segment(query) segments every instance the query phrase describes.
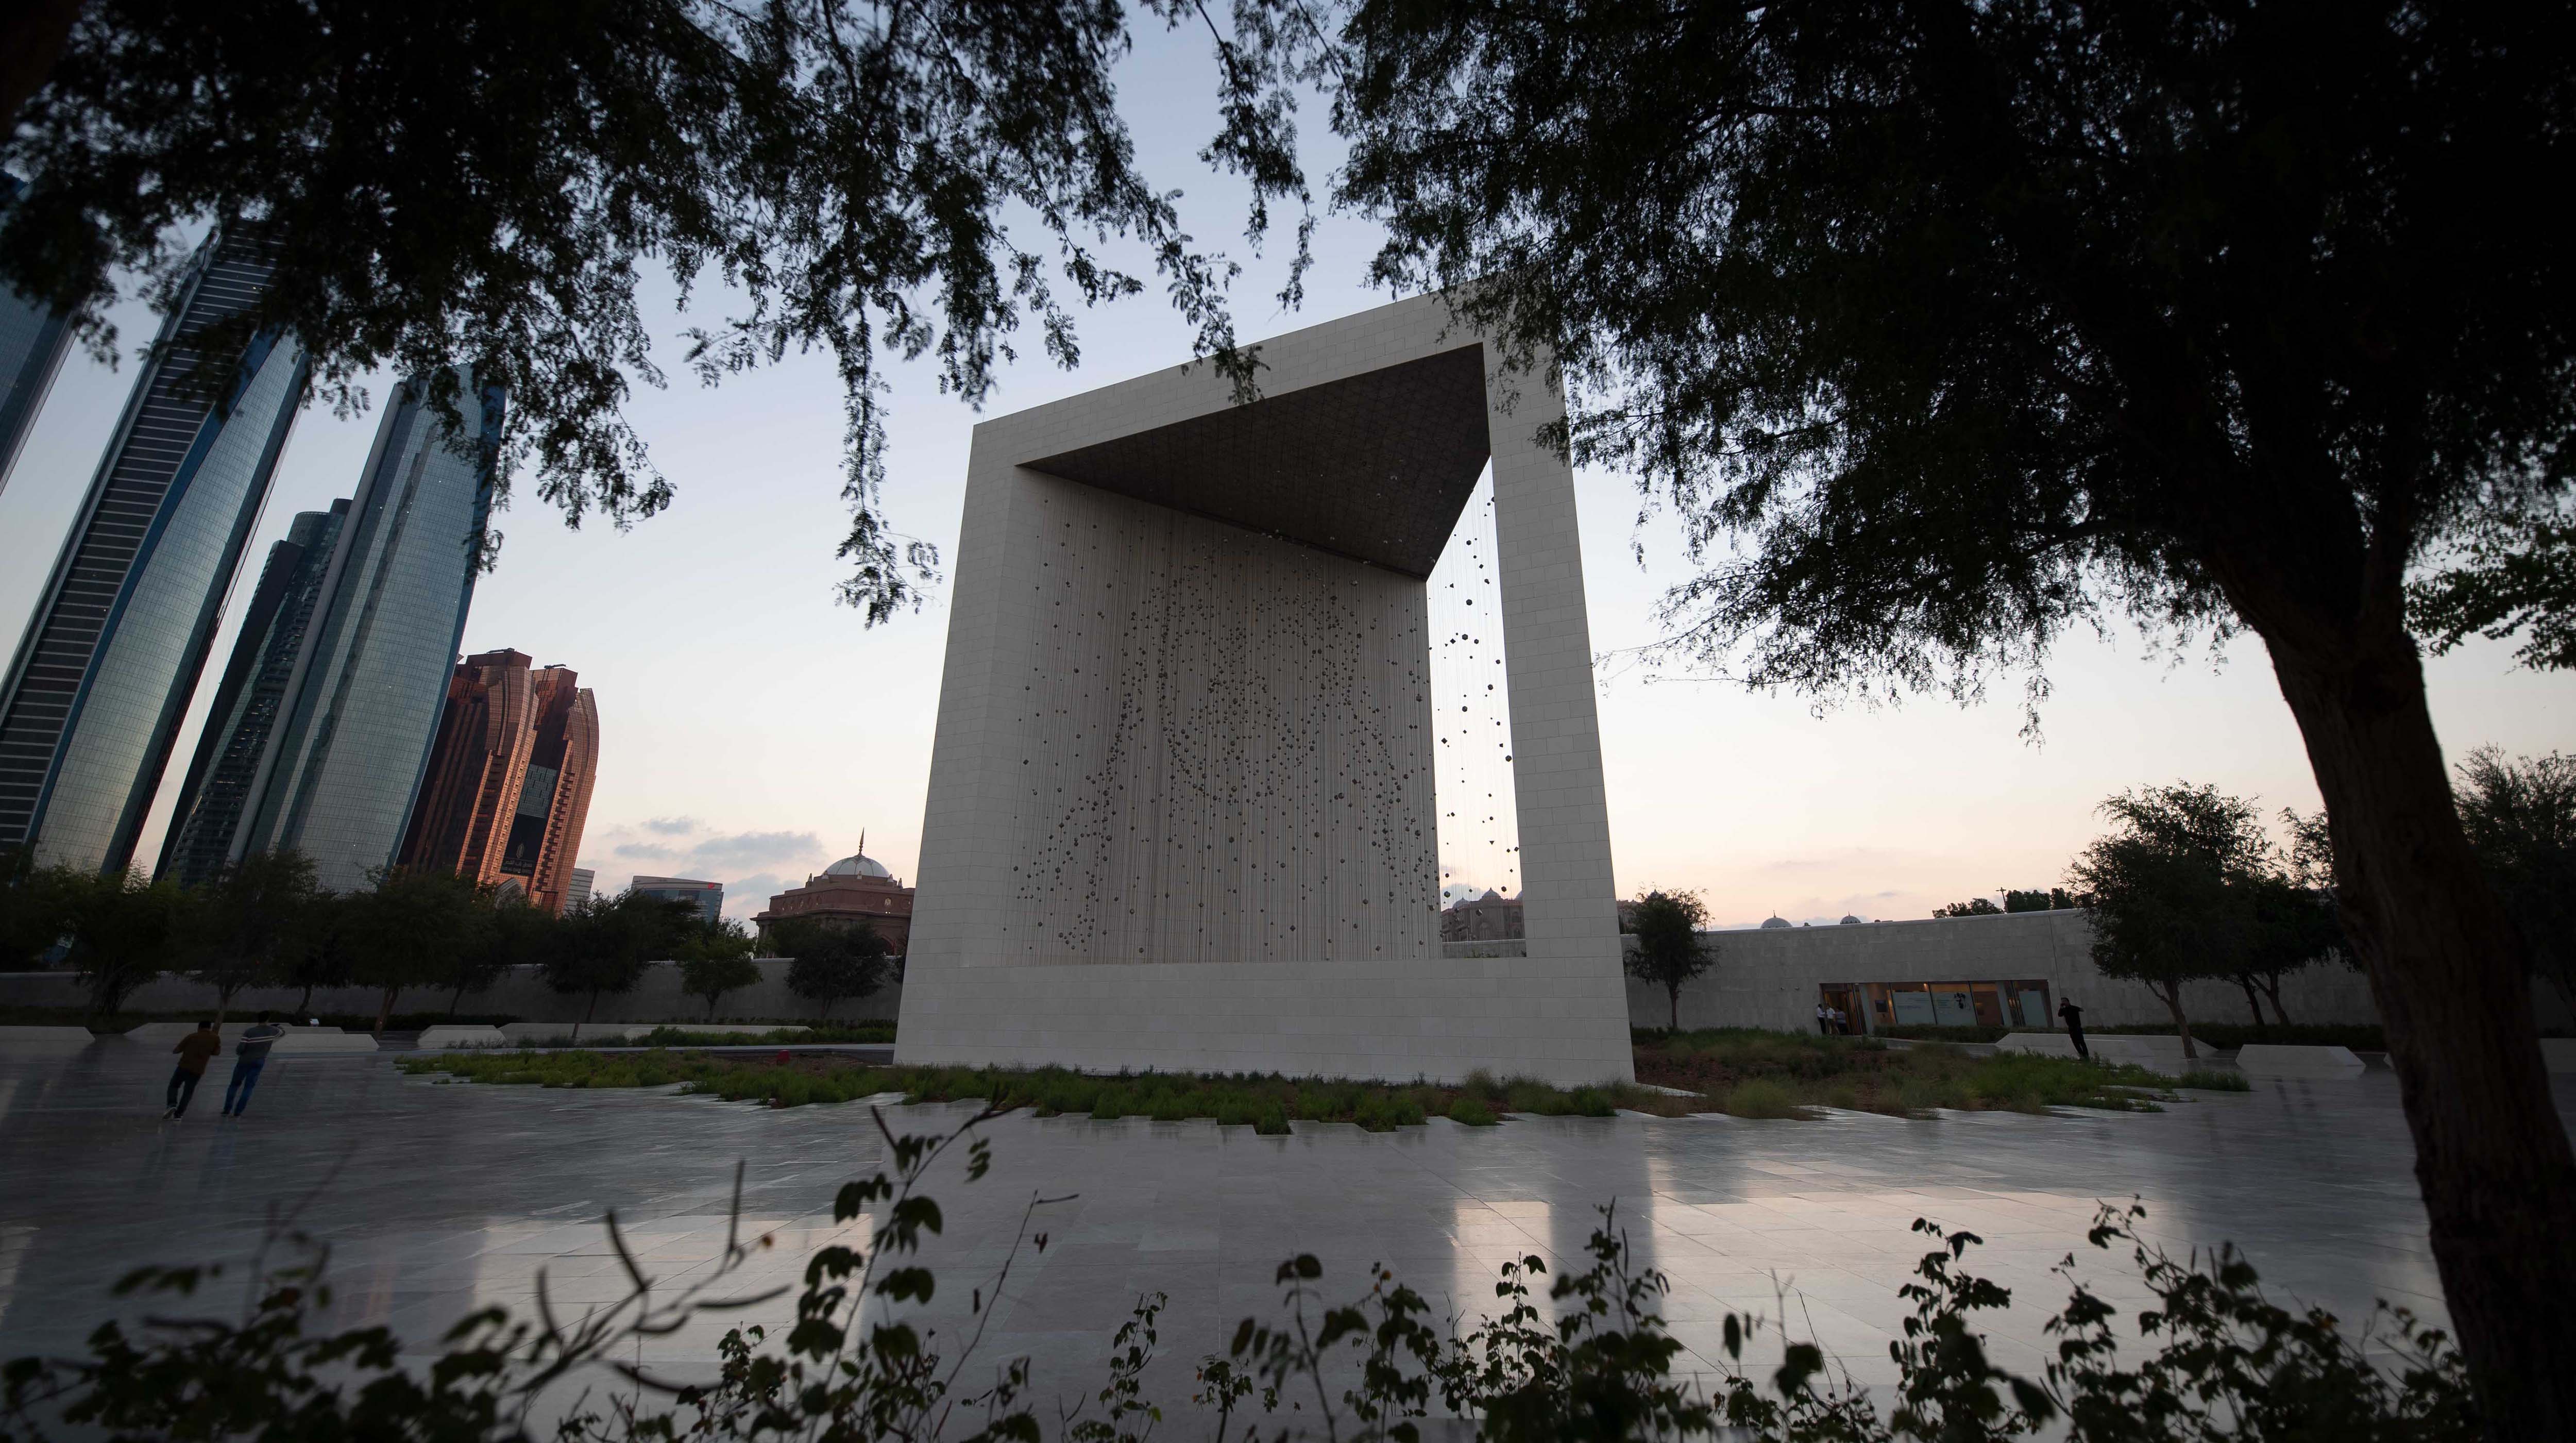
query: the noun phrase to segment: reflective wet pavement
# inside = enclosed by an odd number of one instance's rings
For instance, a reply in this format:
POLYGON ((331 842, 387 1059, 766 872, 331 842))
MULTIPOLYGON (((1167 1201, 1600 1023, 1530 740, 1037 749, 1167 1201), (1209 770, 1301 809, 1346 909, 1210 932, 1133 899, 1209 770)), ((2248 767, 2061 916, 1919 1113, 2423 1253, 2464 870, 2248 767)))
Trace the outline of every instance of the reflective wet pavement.
MULTIPOLYGON (((1383 1261, 1446 1313, 1491 1311, 1494 1267, 1531 1251, 1557 1265, 1580 1258, 1600 1204, 1614 1200, 1639 1258, 1673 1280, 1666 1313, 1695 1366, 1708 1367, 1725 1313, 1781 1311, 1866 1382, 1892 1375, 1884 1346, 1909 1308, 1896 1293, 1925 1247, 1908 1226, 1919 1216, 1982 1235, 1970 1266, 2016 1290, 2016 1307, 1986 1325, 2001 1361, 2036 1369, 2043 1321, 2066 1296, 2050 1269, 2066 1255, 2114 1302, 2143 1298, 2125 1260, 2084 1244, 2098 1201, 2144 1200, 2147 1232, 2177 1252, 2232 1239, 2278 1295, 2319 1303, 2358 1323, 2378 1298, 2443 1318, 2393 1075, 2375 1070, 2354 1081, 2256 1081, 2252 1094, 2196 1093, 2156 1115, 1947 1114, 1919 1122, 1847 1114, 1816 1123, 1689 1119, 1527 1120, 1475 1131, 1442 1121, 1385 1135, 1303 1123, 1289 1139, 1207 1124, 1010 1117, 992 1125, 993 1173, 970 1187, 952 1169, 931 1189, 947 1213, 932 1322, 950 1337, 991 1282, 1032 1195, 1076 1194, 1039 1212, 1046 1250, 1023 1249, 993 1309, 979 1359, 1029 1355, 1047 1392, 1097 1389, 1110 1335, 1140 1292, 1166 1292, 1160 1395, 1185 1396, 1188 1360, 1221 1347, 1237 1318, 1271 1310, 1277 1261, 1302 1251, 1323 1259, 1328 1294, 1357 1293, 1366 1264, 1383 1261)), ((114 1040, 69 1055, 0 1054, 0 1354, 68 1350, 117 1306, 107 1289, 129 1267, 155 1261, 244 1263, 276 1217, 330 1243, 338 1323, 383 1323, 424 1344, 474 1305, 528 1302, 542 1268, 556 1303, 576 1309, 622 1296, 625 1276, 598 1223, 613 1208, 642 1264, 668 1289, 708 1277, 722 1251, 736 1160, 744 1164, 744 1228, 776 1241, 722 1290, 729 1297, 796 1280, 806 1253, 836 1231, 828 1210, 838 1184, 879 1166, 884 1144, 863 1106, 770 1109, 674 1095, 439 1084, 401 1076, 389 1058, 288 1058, 272 1063, 247 1120, 216 1116, 227 1060, 218 1061, 185 1122, 159 1121, 163 1057, 114 1040)), ((787 1301, 709 1319, 644 1347, 644 1359, 702 1373, 724 1326, 791 1316, 787 1301)), ((953 1126, 969 1107, 887 1109, 899 1132, 953 1126)), ((2557 1078, 2561 1116, 2576 1115, 2576 1078, 2557 1078)))

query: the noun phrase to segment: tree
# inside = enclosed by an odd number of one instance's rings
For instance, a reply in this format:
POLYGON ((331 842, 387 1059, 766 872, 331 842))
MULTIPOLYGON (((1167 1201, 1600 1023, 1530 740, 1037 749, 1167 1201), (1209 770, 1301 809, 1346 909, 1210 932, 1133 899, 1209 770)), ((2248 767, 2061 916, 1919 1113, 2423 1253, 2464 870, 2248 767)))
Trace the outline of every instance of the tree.
POLYGON ((63 916, 74 944, 69 959, 80 969, 94 1015, 103 1018, 117 1015, 130 992, 164 973, 176 944, 186 932, 190 898, 170 883, 149 883, 135 870, 105 873, 66 868, 58 876, 63 916))
POLYGON ((2262 1011, 2255 999, 2257 990, 2270 1001, 2274 1015, 2283 1026, 2291 1025, 2279 991, 2287 975, 2339 955, 2343 940, 2330 895, 2302 883, 2294 871, 2286 872, 2268 864, 2242 879, 2239 885, 2240 903, 2246 910, 2243 947, 2238 956, 2236 979, 2245 992, 2259 1038, 2265 1035, 2262 1011))
POLYGON ((81 882, 81 874, 73 869, 37 866, 33 847, 14 844, 0 847, 0 968, 25 969, 61 943, 69 929, 69 898, 81 882))
POLYGON ((631 890, 611 899, 597 899, 568 917, 563 941, 543 965, 548 985, 561 994, 588 994, 583 1024, 590 1022, 602 995, 622 995, 636 988, 652 961, 670 956, 684 931, 694 925, 697 915, 695 903, 657 897, 631 890))
POLYGON ((2164 1002, 2180 1035, 2186 1060, 2198 1058, 2182 1003, 2182 986, 2200 978, 2233 976, 2251 943, 2246 885, 2259 868, 2267 845, 2253 804, 2206 786, 2173 785, 2114 795, 2099 808, 2119 829, 2092 844, 2070 865, 2070 878, 2092 898, 2093 961, 2106 976, 2143 982, 2164 1002))
POLYGON ((864 921, 846 927, 792 918, 772 927, 773 951, 793 957, 786 982, 791 993, 817 1003, 820 1015, 828 1018, 834 1005, 843 999, 864 998, 880 990, 890 973, 889 944, 864 921))
POLYGON ((1932 914, 1935 918, 1996 915, 2002 915, 2007 910, 1982 896, 1964 901, 1952 903, 1937 909, 1932 914))
POLYGON ((740 923, 724 918, 688 929, 675 953, 680 963, 684 993, 706 999, 709 1019, 713 1020, 722 995, 761 982, 762 972, 752 957, 754 942, 740 923))
POLYGON ((2007 889, 2003 890, 2004 905, 2002 910, 2007 913, 2015 913, 2075 909, 2078 905, 2076 899, 2063 886, 2054 888, 2021 890, 2007 889))
POLYGON ((2576 756, 2558 753, 2515 761, 2491 747, 2470 752, 2459 765, 2458 807, 2469 841, 2507 914, 2524 938, 2535 974, 2552 985, 2572 1013, 2576 1013, 2576 756))
POLYGON ((306 920, 281 961, 280 978, 282 984, 302 988, 295 1012, 300 1016, 310 1016, 311 994, 318 987, 342 987, 354 981, 353 925, 362 906, 354 900, 354 894, 318 893, 306 907, 306 920))
MULTIPOLYGON (((66 310, 99 348, 118 273, 142 271, 165 306, 185 265, 171 238, 207 223, 256 231, 276 267, 268 290, 203 344, 221 357, 255 334, 293 334, 313 355, 318 387, 337 406, 361 406, 370 369, 431 379, 428 401, 461 443, 458 372, 507 392, 504 453, 535 463, 538 493, 575 523, 595 508, 620 525, 663 509, 672 494, 622 413, 630 376, 661 385, 635 291, 647 263, 666 264, 686 299, 709 276, 735 291, 740 310, 692 334, 686 362, 705 383, 814 347, 834 355, 847 391, 847 600, 874 623, 917 601, 939 558, 881 513, 883 352, 936 359, 943 388, 980 404, 1026 321, 1062 365, 1079 357, 1069 308, 1141 293, 1146 283, 1102 258, 1112 237, 1140 252, 1217 362, 1248 385, 1252 363, 1235 357, 1223 295, 1236 267, 1193 248, 1168 191, 1139 173, 1110 72, 1127 47, 1128 9, 1100 4, 725 4, 704 0, 553 4, 469 0, 429 7, 327 6, 268 0, 216 9, 143 0, 44 1, 0 22, 0 113, 15 118, 0 163, 33 183, 0 226, 0 283, 66 310)), ((1257 197, 1305 193, 1280 126, 1228 73, 1228 127, 1207 158, 1253 179, 1257 197)), ((1152 0, 1141 15, 1198 25, 1200 6, 1152 0)), ((1284 300, 1296 300, 1306 231, 1284 300)), ((1256 198, 1252 243, 1268 222, 1256 198)))
POLYGON ((1632 929, 1638 938, 1638 947, 1625 957, 1628 975, 1663 988, 1668 996, 1671 1030, 1678 1031, 1678 998, 1683 986, 1710 970, 1717 958, 1714 944, 1704 944, 1698 935, 1708 916, 1703 900, 1693 892, 1650 890, 1640 894, 1632 910, 1632 929))
POLYGON ((2516 655, 2533 668, 2576 668, 2576 524, 2510 520, 2488 527, 2465 548, 2461 564, 2409 584, 2409 622, 2440 652, 2447 652, 2472 632, 2500 640, 2520 633, 2526 638, 2516 655))
POLYGON ((475 882, 435 868, 380 868, 370 873, 370 887, 347 898, 339 932, 349 950, 351 980, 379 990, 379 1006, 373 1030, 380 1034, 389 1023, 395 1002, 405 989, 436 985, 474 944, 485 905, 475 882))
POLYGON ((250 853, 224 864, 194 893, 188 949, 199 964, 188 972, 192 980, 214 987, 218 994, 217 1021, 222 1022, 233 996, 244 987, 271 980, 300 930, 306 926, 317 891, 312 860, 291 849, 250 853))
MULTIPOLYGON (((1673 655, 1822 701, 1927 692, 1971 701, 2012 673, 2043 698, 2045 657, 2066 631, 2127 622, 2176 645, 2250 630, 2264 645, 2332 818, 2340 913, 2386 1023, 2449 1305, 2499 1439, 2576 1432, 2576 1317, 2559 1304, 2576 1286, 2576 1158, 2549 1094, 2515 929, 2501 915, 2456 819, 2408 616, 2408 574, 2478 569, 2479 551, 2560 559, 2576 464, 2576 258, 2525 206, 2531 183, 2576 164, 2565 63, 2576 18, 2566 7, 2375 3, 2136 7, 1837 0, 1807 6, 1597 6, 1542 0, 1472 5, 1355 0, 1323 28, 1283 27, 1265 59, 1278 87, 1321 66, 1352 149, 1339 194, 1390 229, 1373 274, 1394 286, 1445 287, 1494 348, 1565 379, 1575 459, 1629 471, 1677 512, 1704 568, 1667 596, 1673 655)), ((2565 591, 2524 587, 2499 616, 2542 634, 2568 611, 2565 591)))
POLYGON ((514 890, 497 896, 489 889, 478 889, 477 896, 487 907, 475 920, 471 943, 456 954, 441 980, 451 991, 449 1015, 454 1017, 465 994, 485 991, 512 967, 541 963, 559 938, 563 925, 554 914, 529 903, 523 894, 514 890))

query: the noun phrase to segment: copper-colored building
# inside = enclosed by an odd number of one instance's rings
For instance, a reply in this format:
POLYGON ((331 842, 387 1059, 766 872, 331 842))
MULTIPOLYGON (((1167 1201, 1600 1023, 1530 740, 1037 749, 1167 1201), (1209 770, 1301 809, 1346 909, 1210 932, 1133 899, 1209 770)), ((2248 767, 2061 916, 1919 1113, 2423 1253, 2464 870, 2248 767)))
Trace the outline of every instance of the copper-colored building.
POLYGON ((506 649, 466 657, 454 670, 432 755, 399 857, 404 866, 435 866, 489 885, 520 888, 534 904, 559 912, 564 907, 594 785, 599 741, 594 693, 577 687, 577 673, 560 665, 533 669, 530 656, 506 649))
POLYGON ((864 922, 888 943, 892 956, 905 956, 915 893, 886 869, 863 850, 833 863, 821 873, 809 876, 806 884, 772 896, 769 907, 753 919, 765 939, 774 923, 789 919, 807 919, 844 927, 864 922))

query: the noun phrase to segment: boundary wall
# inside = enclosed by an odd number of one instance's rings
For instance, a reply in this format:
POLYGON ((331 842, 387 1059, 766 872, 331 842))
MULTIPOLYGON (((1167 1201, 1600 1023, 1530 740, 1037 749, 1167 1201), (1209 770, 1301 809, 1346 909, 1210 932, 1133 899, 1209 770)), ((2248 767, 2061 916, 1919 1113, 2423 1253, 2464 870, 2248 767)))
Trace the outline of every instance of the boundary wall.
MULTIPOLYGON (((2071 997, 2083 1010, 2087 1027, 2170 1022, 2164 1004, 2144 984, 2107 979, 2092 963, 2090 918, 2078 909, 2033 913, 1703 932, 1702 943, 1718 952, 1713 969, 1682 989, 1679 1020, 1685 1028, 1731 1026, 1799 1030, 1812 1028, 1821 984, 2041 980, 2049 986, 2051 1007, 2071 997)), ((2372 1024, 2379 1020, 2364 977, 2350 968, 2326 963, 2294 975, 2283 983, 2283 1003, 2293 1023, 2372 1024)), ((2243 992, 2232 983, 2204 981, 2185 986, 2186 1016, 2213 1022, 2240 1023, 2248 1020, 2243 992)), ((1662 987, 1629 979, 1630 1015, 1641 1026, 1664 1026, 1671 1010, 1662 987)), ((2564 1014, 2544 997, 2543 1027, 2564 1014)))
MULTIPOLYGON (((455 1010, 458 1016, 509 1015, 532 1021, 569 1022, 581 1019, 589 998, 553 991, 536 967, 515 967, 489 990, 466 994, 455 1010)), ((706 1003, 681 991, 679 963, 655 962, 632 993, 600 997, 594 1022, 707 1021, 706 1003)), ((715 1020, 752 1019, 810 1023, 821 1019, 815 1004, 788 991, 785 978, 792 959, 758 959, 762 981, 725 995, 715 1020)), ((75 971, 0 973, 0 1005, 78 1006, 86 999, 75 971)), ((167 975, 131 993, 126 1008, 142 1013, 212 1009, 214 988, 167 975)), ((306 1013, 373 1015, 381 998, 377 989, 353 986, 315 989, 306 1013)), ((898 1013, 902 988, 897 981, 866 998, 842 1000, 832 1008, 831 1021, 893 1020, 898 1013)), ((302 988, 252 988, 237 994, 227 1015, 237 1017, 263 1009, 290 1012, 302 996, 302 988)), ((394 1005, 397 1013, 446 1013, 450 993, 426 988, 405 991, 394 1005)))

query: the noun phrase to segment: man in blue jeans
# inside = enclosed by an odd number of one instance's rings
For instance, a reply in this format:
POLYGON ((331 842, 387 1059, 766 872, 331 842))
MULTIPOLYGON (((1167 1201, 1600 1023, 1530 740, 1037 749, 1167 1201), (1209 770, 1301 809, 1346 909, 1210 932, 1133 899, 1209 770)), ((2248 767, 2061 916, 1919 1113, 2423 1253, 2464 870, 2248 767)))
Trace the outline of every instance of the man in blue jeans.
POLYGON ((236 1062, 227 1086, 222 1115, 236 1118, 244 1114, 251 1095, 256 1086, 272 1046, 285 1030, 272 1022, 272 1013, 263 1010, 253 1026, 245 1030, 236 1044, 236 1062))

